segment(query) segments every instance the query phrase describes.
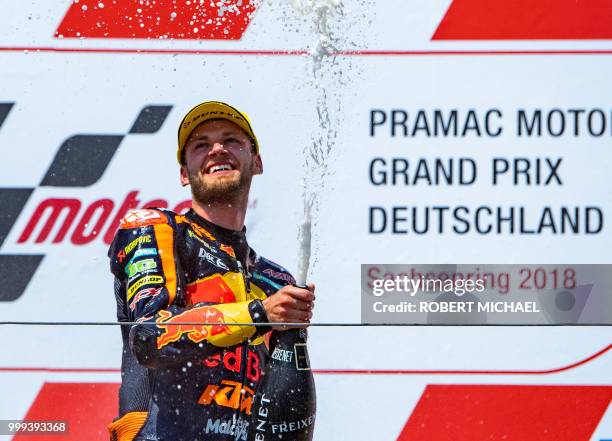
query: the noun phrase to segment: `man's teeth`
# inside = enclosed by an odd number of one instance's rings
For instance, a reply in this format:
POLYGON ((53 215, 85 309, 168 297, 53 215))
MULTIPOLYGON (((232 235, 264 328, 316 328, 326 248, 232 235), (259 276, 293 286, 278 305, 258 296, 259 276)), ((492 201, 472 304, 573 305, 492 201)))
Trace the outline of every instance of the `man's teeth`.
POLYGON ((221 164, 223 165, 217 165, 213 166, 209 169, 209 173, 214 173, 218 171, 227 170, 232 170, 232 168, 230 165, 226 164, 221 164))

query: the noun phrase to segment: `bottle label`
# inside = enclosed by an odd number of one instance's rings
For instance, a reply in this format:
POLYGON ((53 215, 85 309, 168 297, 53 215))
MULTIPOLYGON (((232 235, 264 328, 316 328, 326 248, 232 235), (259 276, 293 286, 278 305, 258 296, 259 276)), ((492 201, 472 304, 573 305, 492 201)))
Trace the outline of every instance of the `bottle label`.
POLYGON ((307 345, 303 343, 296 343, 294 346, 295 359, 296 365, 297 370, 310 370, 311 368, 307 349, 307 345))
POLYGON ((288 363, 292 363, 293 359, 294 352, 293 352, 289 350, 284 350, 279 348, 275 348, 270 358, 280 361, 288 363))

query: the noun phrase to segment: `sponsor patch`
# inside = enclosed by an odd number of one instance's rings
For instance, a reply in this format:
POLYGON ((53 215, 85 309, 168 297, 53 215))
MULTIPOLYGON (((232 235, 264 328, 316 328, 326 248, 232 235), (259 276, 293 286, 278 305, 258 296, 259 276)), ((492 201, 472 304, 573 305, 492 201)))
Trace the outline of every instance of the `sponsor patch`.
POLYGON ((126 266, 125 271, 126 275, 131 279, 135 276, 157 268, 157 264, 154 259, 149 258, 132 263, 126 266))
POLYGON ((143 256, 154 256, 158 255, 157 249, 155 248, 140 248, 142 249, 137 249, 133 256, 132 260, 143 256))
POLYGON ((161 292, 162 288, 147 288, 137 292, 129 306, 130 310, 134 311, 135 309, 136 303, 145 298, 155 297, 156 296, 161 292))
POLYGON ((224 270, 229 271, 229 267, 224 263, 222 259, 218 257, 213 255, 207 251, 203 248, 200 248, 199 252, 198 257, 205 259, 208 262, 215 266, 224 270))
POLYGON ((166 217, 159 212, 155 210, 147 209, 139 209, 131 212, 121 220, 120 224, 120 228, 123 229, 136 228, 150 225, 161 224, 167 223, 166 217))
POLYGON ((253 273, 253 278, 256 280, 262 281, 268 284, 274 288, 278 290, 280 290, 283 286, 262 275, 258 273, 253 273))
POLYGON ((248 415, 251 415, 252 403, 254 392, 252 389, 240 382, 228 380, 222 380, 220 385, 210 384, 208 385, 198 400, 198 404, 209 405, 214 401, 217 405, 234 409, 244 412, 248 415))
POLYGON ((180 223, 187 223, 195 233, 197 235, 200 237, 204 237, 211 241, 215 241, 216 239, 208 230, 201 226, 195 223, 191 222, 184 216, 177 216, 176 221, 180 223))
POLYGON ((130 254, 133 249, 139 245, 146 243, 151 243, 151 235, 143 235, 131 241, 123 250, 124 253, 124 257, 129 254, 130 254))
POLYGON ((246 441, 247 439, 249 422, 243 419, 231 420, 225 420, 208 418, 205 429, 205 433, 210 433, 228 435, 233 436, 234 441, 246 441))
POLYGON ((216 254, 219 251, 216 249, 205 240, 201 237, 196 234, 190 229, 188 231, 187 229, 188 236, 195 239, 202 245, 211 251, 211 252, 216 254))
POLYGON ((143 286, 147 284, 154 284, 163 283, 163 277, 156 275, 146 276, 141 278, 128 288, 127 297, 128 301, 131 300, 132 296, 143 286))
POLYGON ((266 268, 261 272, 275 279, 282 280, 290 284, 294 284, 295 283, 295 279, 289 274, 284 272, 276 271, 270 268, 266 268))

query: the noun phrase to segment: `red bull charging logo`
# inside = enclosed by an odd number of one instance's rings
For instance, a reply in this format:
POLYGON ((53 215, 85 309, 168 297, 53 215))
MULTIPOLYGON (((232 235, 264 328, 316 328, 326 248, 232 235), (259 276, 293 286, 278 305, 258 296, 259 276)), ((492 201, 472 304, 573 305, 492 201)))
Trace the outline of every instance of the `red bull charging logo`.
POLYGON ((178 341, 185 334, 193 343, 198 343, 206 339, 209 335, 214 336, 220 334, 231 334, 229 327, 225 323, 225 317, 223 313, 216 308, 207 306, 194 308, 177 315, 173 315, 170 312, 163 310, 159 312, 160 318, 157 325, 163 332, 157 339, 157 348, 160 349, 170 343, 178 341), (198 322, 207 324, 193 324, 198 322))

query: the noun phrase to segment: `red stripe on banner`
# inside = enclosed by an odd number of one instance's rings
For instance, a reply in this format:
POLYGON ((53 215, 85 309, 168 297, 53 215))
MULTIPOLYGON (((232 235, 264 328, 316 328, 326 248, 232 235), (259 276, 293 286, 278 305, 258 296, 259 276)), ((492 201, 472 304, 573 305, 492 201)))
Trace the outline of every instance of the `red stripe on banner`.
POLYGON ((612 344, 591 355, 577 362, 557 368, 538 370, 384 370, 380 369, 366 370, 360 370, 356 369, 350 370, 313 370, 314 373, 323 374, 366 374, 389 375, 415 374, 416 375, 454 375, 458 374, 467 375, 542 375, 558 373, 572 369, 587 363, 602 355, 612 348, 612 344))
POLYGON ((503 385, 428 385, 408 420, 397 441, 435 441, 442 440, 465 441, 515 440, 526 441, 588 441, 595 430, 612 398, 612 386, 525 386, 503 385))
POLYGON ((23 420, 32 421, 68 421, 68 434, 64 436, 52 436, 48 434, 29 434, 16 436, 15 441, 47 441, 55 439, 60 439, 64 441, 82 441, 109 440, 109 435, 106 428, 118 414, 118 394, 119 384, 111 383, 45 383, 23 420))
POLYGON ((612 0, 515 0, 511 1, 493 0, 453 0, 443 19, 432 37, 433 40, 566 40, 589 39, 612 39, 612 0))
MULTIPOLYGON (((26 54, 45 53, 49 52, 54 53, 83 53, 106 54, 136 54, 149 55, 153 54, 172 55, 244 55, 267 56, 283 56, 287 55, 298 56, 308 56, 310 52, 303 50, 297 50, 293 51, 283 50, 237 50, 193 49, 165 49, 143 48, 81 48, 59 47, 48 47, 17 46, 13 47, 0 47, 0 52, 22 52, 26 54)), ((607 53, 612 53, 610 49, 607 53)))
POLYGON ((250 21, 251 14, 255 11, 255 5, 251 0, 207 1, 178 2, 174 0, 158 0, 151 2, 128 0, 81 0, 71 4, 55 34, 59 38, 115 38, 138 39, 179 39, 202 40, 240 40, 250 21))
MULTIPOLYGON (((434 441, 445 440, 462 441, 509 440, 532 441, 587 441, 594 432, 612 398, 612 386, 474 385, 428 385, 396 441, 434 441)), ((24 419, 28 421, 68 421, 69 434, 60 438, 67 441, 95 441, 108 439, 106 427, 116 415, 118 408, 118 383, 45 383, 24 419)), ((18 439, 22 441, 44 441, 49 439, 49 434, 37 435, 20 435, 18 439)))

